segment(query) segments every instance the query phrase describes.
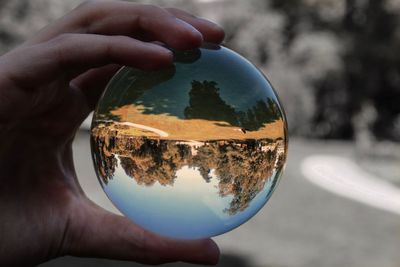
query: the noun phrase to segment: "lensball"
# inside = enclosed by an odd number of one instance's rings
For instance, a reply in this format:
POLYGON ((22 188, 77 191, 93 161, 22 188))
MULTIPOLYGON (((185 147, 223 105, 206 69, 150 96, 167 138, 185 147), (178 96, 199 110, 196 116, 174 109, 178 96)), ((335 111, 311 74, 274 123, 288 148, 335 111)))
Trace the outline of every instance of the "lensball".
POLYGON ((166 69, 155 71, 145 71, 124 67, 111 79, 94 113, 91 130, 91 147, 95 169, 102 187, 109 198, 120 211, 138 225, 157 234, 178 239, 197 239, 215 236, 234 229, 252 217, 264 206, 277 185, 286 161, 287 149, 287 125, 282 107, 270 83, 258 69, 243 57, 225 47, 207 44, 199 49, 187 51, 174 51, 174 64, 166 69))

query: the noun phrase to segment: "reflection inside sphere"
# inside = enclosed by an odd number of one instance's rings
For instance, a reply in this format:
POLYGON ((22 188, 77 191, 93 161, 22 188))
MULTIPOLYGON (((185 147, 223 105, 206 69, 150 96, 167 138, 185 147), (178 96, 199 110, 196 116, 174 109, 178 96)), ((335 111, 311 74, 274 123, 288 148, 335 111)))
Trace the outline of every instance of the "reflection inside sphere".
POLYGON ((148 72, 124 67, 113 77, 99 103, 93 119, 91 134, 92 153, 96 171, 105 192, 118 209, 136 223, 147 229, 162 235, 182 239, 194 239, 214 236, 233 229, 248 220, 265 204, 277 184, 286 160, 287 139, 286 134, 286 123, 282 109, 276 96, 267 79, 250 62, 228 49, 217 46, 207 46, 193 51, 175 52, 174 65, 164 70, 148 72))

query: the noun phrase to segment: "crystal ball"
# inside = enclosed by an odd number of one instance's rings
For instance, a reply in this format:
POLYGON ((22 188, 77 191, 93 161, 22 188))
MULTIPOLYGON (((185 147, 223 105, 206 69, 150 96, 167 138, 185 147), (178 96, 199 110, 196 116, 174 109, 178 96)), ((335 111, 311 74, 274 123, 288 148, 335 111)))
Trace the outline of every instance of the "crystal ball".
POLYGON ((218 235, 234 229, 255 215, 267 202, 278 183, 286 161, 287 149, 287 127, 284 112, 276 94, 268 80, 256 67, 243 57, 229 49, 221 46, 207 44, 198 49, 187 51, 174 51, 174 63, 168 68, 156 71, 147 71, 126 67, 119 70, 111 80, 99 101, 93 117, 91 132, 91 150, 96 173, 100 183, 107 196, 122 213, 138 225, 157 234, 178 239, 199 239, 218 235))

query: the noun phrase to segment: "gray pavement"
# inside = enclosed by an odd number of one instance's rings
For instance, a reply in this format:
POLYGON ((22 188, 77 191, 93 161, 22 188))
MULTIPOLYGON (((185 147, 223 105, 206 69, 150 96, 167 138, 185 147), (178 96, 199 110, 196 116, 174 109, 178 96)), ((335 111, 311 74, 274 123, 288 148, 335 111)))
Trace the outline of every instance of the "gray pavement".
MULTIPOLYGON (((291 140, 289 148, 289 161, 283 178, 275 193, 265 207, 253 218, 245 224, 231 232, 215 238, 221 249, 222 253, 221 263, 217 266, 258 267, 294 267, 335 266, 358 267, 393 267, 400 266, 400 216, 383 211, 337 196, 315 186, 303 178, 300 171, 300 163, 306 156, 318 153, 337 155, 354 159, 354 148, 350 142, 314 142, 298 140, 291 140)), ((77 136, 75 143, 75 157, 77 172, 83 188, 89 197, 99 204, 112 211, 116 211, 103 192, 94 173, 90 156, 89 136, 88 132, 80 131, 77 136)), ((99 259, 82 259, 71 257, 64 257, 41 265, 41 267, 74 266, 141 266, 137 264, 99 259)), ((167 266, 194 266, 179 263, 165 265, 167 266)))

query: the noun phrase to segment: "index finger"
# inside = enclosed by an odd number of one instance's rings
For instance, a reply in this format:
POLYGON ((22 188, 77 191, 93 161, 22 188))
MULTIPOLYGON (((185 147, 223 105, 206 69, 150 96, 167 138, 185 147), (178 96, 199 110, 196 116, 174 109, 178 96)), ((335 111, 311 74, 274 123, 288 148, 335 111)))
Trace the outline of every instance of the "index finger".
POLYGON ((83 4, 53 24, 41 31, 39 35, 30 41, 31 44, 47 41, 63 33, 88 33, 104 35, 125 35, 146 41, 160 41, 175 49, 191 49, 200 46, 203 40, 214 42, 223 38, 223 31, 213 23, 208 24, 202 19, 188 16, 188 13, 183 12, 179 12, 175 9, 170 11, 156 6, 148 5, 141 5, 125 2, 94 1, 83 4), (214 37, 219 35, 219 39, 214 37))

